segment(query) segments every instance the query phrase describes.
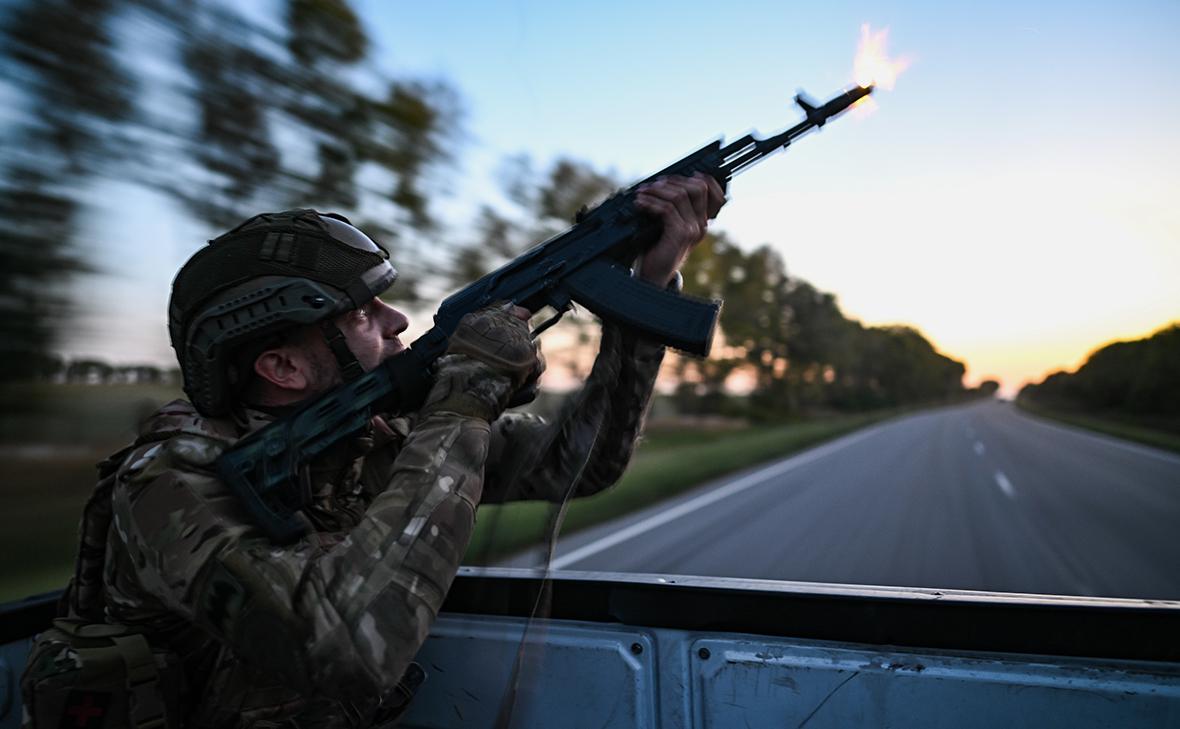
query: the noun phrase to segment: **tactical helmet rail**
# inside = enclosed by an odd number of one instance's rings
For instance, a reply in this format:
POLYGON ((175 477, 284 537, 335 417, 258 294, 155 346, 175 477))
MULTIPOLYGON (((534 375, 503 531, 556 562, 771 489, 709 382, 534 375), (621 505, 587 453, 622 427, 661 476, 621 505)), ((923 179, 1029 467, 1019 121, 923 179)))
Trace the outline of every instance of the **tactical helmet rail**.
POLYGON ((249 344, 268 341, 295 326, 319 323, 346 380, 360 375, 361 368, 332 319, 340 313, 359 308, 391 286, 397 275, 387 251, 338 214, 299 209, 255 216, 212 241, 189 259, 174 278, 169 309, 169 334, 181 368, 186 393, 198 411, 208 416, 226 415, 239 388, 249 379, 249 362, 240 366, 234 361, 249 344))

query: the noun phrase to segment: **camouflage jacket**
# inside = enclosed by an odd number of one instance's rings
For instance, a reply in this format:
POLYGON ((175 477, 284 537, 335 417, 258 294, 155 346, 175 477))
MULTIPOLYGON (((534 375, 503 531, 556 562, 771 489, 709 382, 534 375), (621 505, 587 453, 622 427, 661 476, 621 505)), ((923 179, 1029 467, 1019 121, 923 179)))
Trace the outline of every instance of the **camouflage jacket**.
POLYGON ((576 494, 592 494, 615 482, 629 462, 664 349, 608 326, 590 377, 552 424, 533 416, 509 412, 492 422, 440 412, 424 418, 374 419, 368 432, 325 453, 306 469, 315 503, 304 512, 314 529, 294 545, 277 546, 260 533, 213 471, 215 459, 233 442, 269 422, 269 416, 249 411, 233 419, 204 419, 185 401, 172 402, 155 415, 145 436, 123 457, 111 488, 109 533, 83 536, 81 564, 106 542, 101 574, 80 567, 67 597, 78 613, 99 606, 106 621, 144 628, 154 646, 167 646, 181 657, 185 682, 183 712, 193 727, 356 727, 379 722, 382 699, 390 694, 427 635, 469 543, 478 504, 519 499, 561 500, 585 460, 576 494))

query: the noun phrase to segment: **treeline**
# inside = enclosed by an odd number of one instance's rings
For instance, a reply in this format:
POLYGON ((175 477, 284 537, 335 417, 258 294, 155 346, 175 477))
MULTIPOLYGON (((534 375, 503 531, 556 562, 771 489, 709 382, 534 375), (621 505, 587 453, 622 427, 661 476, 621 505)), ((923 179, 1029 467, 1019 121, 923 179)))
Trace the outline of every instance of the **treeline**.
POLYGON ((696 251, 685 269, 686 293, 726 300, 720 320, 725 342, 720 358, 705 360, 683 358, 678 361, 680 409, 725 412, 764 420, 824 410, 855 411, 952 400, 968 394, 963 385, 964 364, 937 352, 921 333, 909 326, 868 327, 842 313, 834 295, 815 288, 805 280, 789 274, 780 255, 768 245, 746 253, 723 237, 711 235, 696 251), (737 399, 727 395, 729 384, 752 384, 749 398, 737 399))
MULTIPOLYGON (((974 394, 994 395, 999 383, 988 381, 972 392, 963 388, 964 364, 937 352, 923 334, 908 326, 868 327, 842 314, 834 295, 819 290, 801 278, 790 275, 780 254, 768 245, 747 253, 723 236, 709 234, 694 252, 684 270, 686 294, 725 300, 721 316, 722 335, 709 359, 677 358, 677 409, 688 414, 723 414, 765 420, 824 410, 851 411, 946 401, 974 394), (749 390, 749 396, 733 396, 734 388, 749 390)), ((505 192, 518 208, 513 214, 485 208, 481 213, 480 236, 458 251, 457 284, 482 274, 505 258, 564 228, 581 207, 595 205, 619 187, 619 180, 575 160, 559 159, 545 171, 535 171, 528 158, 517 158, 505 167, 505 192)))
MULTIPOLYGON (((565 158, 539 171, 523 155, 506 161, 501 172, 506 204, 481 207, 467 236, 459 241, 430 212, 460 135, 458 95, 444 84, 389 76, 372 63, 370 33, 348 0, 278 0, 279 13, 265 22, 249 19, 229 2, 192 3, 185 0, 13 0, 0 9, 0 86, 12 108, 0 123, 7 144, 0 154, 0 224, 6 232, 0 250, 0 381, 33 378, 84 381, 156 376, 147 371, 118 373, 99 362, 63 364, 47 376, 59 333, 70 312, 69 282, 95 267, 118 273, 118 262, 104 260, 100 246, 122 230, 101 231, 97 240, 86 238, 97 205, 115 206, 115 200, 94 193, 113 183, 152 191, 215 233, 259 211, 305 206, 342 211, 393 249, 394 258, 410 259, 392 293, 403 302, 431 299, 482 274, 498 263, 567 226, 579 208, 596 203, 621 185, 617 177, 565 158)), ((788 273, 781 256, 768 245, 747 253, 724 237, 708 237, 685 270, 688 293, 726 299, 714 358, 676 360, 677 398, 683 411, 775 418, 819 410, 860 410, 963 397, 963 364, 938 353, 920 333, 909 327, 867 327, 844 316, 833 296, 788 273), (752 393, 735 399, 735 388, 752 393)))
POLYGON ((66 359, 55 355, 41 355, 26 365, 30 373, 29 379, 42 382, 101 385, 110 384, 155 384, 180 386, 181 381, 179 367, 163 368, 149 364, 116 365, 99 359, 87 358, 66 359))
POLYGON ((1033 403, 1050 407, 1141 416, 1180 416, 1180 323, 1173 323, 1143 339, 1110 343, 1093 352, 1076 372, 1059 371, 1048 376, 1040 383, 1027 385, 1019 392, 1019 397, 1033 403))

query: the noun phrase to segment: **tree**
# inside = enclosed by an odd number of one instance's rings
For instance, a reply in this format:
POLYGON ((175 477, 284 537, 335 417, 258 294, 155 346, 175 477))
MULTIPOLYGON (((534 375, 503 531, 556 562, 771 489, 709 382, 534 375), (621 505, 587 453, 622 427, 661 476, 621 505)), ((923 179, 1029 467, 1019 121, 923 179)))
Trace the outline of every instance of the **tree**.
POLYGON ((114 368, 106 362, 90 359, 83 359, 70 362, 66 369, 66 379, 71 382, 79 382, 91 384, 97 384, 106 383, 114 372, 114 368))
MULTIPOLYGON (((178 0, 14 0, 0 12, 0 80, 21 104, 2 130, 8 144, 0 157, 0 223, 7 233, 0 247, 0 381, 30 376, 36 355, 54 348, 56 329, 69 313, 68 283, 89 267, 80 234, 92 200, 96 182, 115 181, 139 185, 170 197, 215 232, 260 211, 313 205, 384 221, 385 244, 402 246, 435 225, 429 206, 434 175, 448 159, 459 116, 457 96, 443 84, 391 78, 366 63, 369 44, 364 24, 346 0, 287 0, 283 28, 252 23, 229 5, 178 0), (134 23, 137 36, 118 32, 134 23)), ((415 289, 402 285, 394 294, 413 297, 415 289)))
POLYGON ((1038 384, 1030 384, 1021 390, 1020 396, 1050 406, 1156 416, 1172 416, 1180 414, 1180 381, 1175 374, 1180 371, 1180 324, 1174 323, 1140 340, 1116 342, 1105 345, 1093 352, 1075 373, 1055 372, 1038 384))
POLYGON ((999 382, 993 379, 987 379, 980 382, 976 389, 981 396, 986 397, 994 397, 998 391, 1000 386, 999 382))
POLYGON ((8 144, 0 161, 0 226, 5 230, 0 253, 0 382, 34 376, 39 360, 54 346, 57 324, 70 313, 65 287, 75 274, 87 270, 77 239, 84 185, 117 157, 118 145, 108 132, 133 118, 133 80, 115 57, 111 23, 118 0, 42 0, 11 5, 0 13, 0 71, 5 84, 22 98, 24 112, 3 132, 8 144))

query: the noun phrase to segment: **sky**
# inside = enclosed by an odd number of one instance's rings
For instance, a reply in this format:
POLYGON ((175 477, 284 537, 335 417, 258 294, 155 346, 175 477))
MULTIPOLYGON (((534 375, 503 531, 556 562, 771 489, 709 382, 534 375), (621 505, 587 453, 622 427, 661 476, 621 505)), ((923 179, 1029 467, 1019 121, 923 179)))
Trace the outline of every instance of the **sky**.
MULTIPOLYGON (((505 156, 526 152, 540 168, 557 156, 573 156, 631 181, 649 173, 717 138, 778 131, 800 119, 791 99, 799 88, 822 100, 851 85, 853 57, 863 24, 889 31, 889 51, 913 60, 892 91, 877 94, 878 110, 863 118, 843 118, 735 180, 716 228, 747 250, 767 242, 781 252, 790 272, 837 296, 844 313, 868 324, 906 323, 922 331, 941 352, 967 363, 967 384, 995 376, 1009 394, 1055 370, 1076 368, 1092 350, 1111 340, 1142 337, 1180 317, 1180 144, 1177 140, 1180 3, 955 3, 613 2, 579 3, 362 0, 356 6, 372 30, 374 63, 398 76, 445 79, 462 97, 464 132, 442 210, 447 234, 461 237, 479 205, 500 197, 497 171, 505 156)), ((172 273, 203 240, 200 226, 159 213, 135 216, 126 241, 153 240, 148 252, 128 248, 124 275, 91 280, 95 321, 119 320, 123 338, 79 336, 77 347, 118 360, 169 361, 163 314, 172 273)))

